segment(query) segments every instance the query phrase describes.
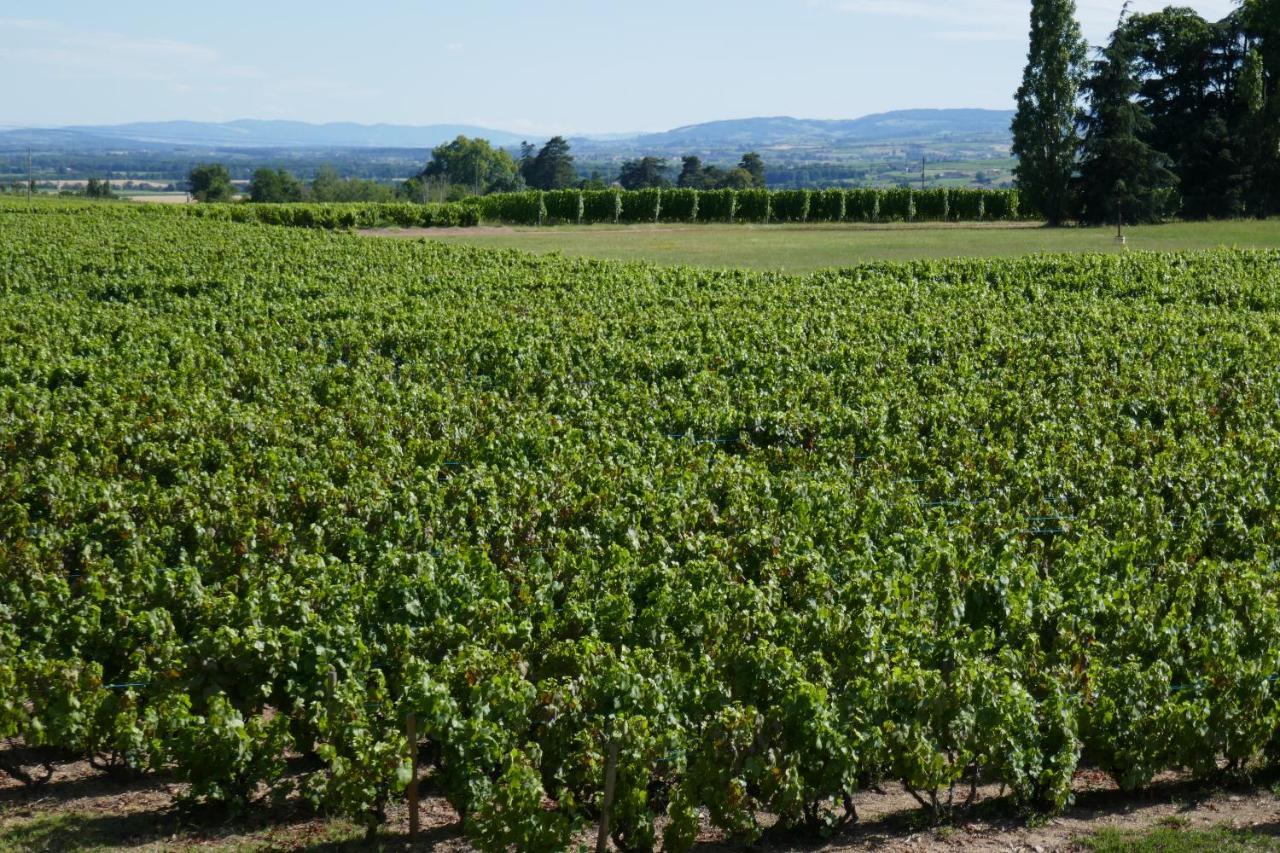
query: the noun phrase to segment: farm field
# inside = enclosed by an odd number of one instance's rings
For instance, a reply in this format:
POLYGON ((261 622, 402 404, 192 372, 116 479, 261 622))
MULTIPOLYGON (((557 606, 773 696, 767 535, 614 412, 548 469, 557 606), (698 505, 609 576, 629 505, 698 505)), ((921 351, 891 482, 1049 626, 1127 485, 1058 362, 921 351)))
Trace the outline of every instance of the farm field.
POLYGON ((121 198, 136 202, 162 204, 188 204, 191 200, 189 195, 184 192, 150 192, 134 194, 128 193, 121 194, 121 198))
MULTIPOLYGON (((1067 807, 1083 776, 1126 794, 1269 778, 1280 754, 1280 373, 1280 252, 1239 250, 878 263, 806 276, 593 260, 197 218, 182 208, 104 205, 0 207, 0 740, 0 773, 31 784, 89 760, 113 779, 160 782, 186 807, 321 814, 348 821, 315 832, 388 832, 416 772, 447 823, 441 836, 485 849, 557 849, 592 832, 612 774, 611 828, 620 845, 680 850, 704 843, 850 834, 890 789, 921 826, 966 822, 976 812, 1049 816, 1067 807)), ((57 837, 75 816, 30 828, 57 837)))
POLYGON ((1012 257, 1035 253, 1114 253, 1126 251, 1181 251, 1223 247, 1280 248, 1280 220, 1238 220, 1221 222, 1176 223, 1126 228, 1127 248, 1116 246, 1114 228, 1048 229, 1032 223, 836 225, 666 225, 518 227, 486 227, 462 229, 379 229, 366 234, 390 237, 420 237, 492 248, 514 248, 537 252, 560 252, 571 257, 594 257, 716 267, 738 267, 803 273, 871 261, 961 257, 1012 257))

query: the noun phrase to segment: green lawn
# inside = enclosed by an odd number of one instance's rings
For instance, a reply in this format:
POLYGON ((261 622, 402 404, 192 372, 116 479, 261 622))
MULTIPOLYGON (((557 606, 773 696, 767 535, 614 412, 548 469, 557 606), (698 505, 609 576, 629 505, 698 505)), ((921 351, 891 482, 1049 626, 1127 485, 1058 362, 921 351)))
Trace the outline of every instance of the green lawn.
MULTIPOLYGON (((802 272, 878 259, 897 260, 959 256, 1007 256, 1043 252, 1110 252, 1123 250, 1114 241, 1114 229, 1098 228, 1050 229, 1036 226, 984 225, 705 225, 575 226, 459 229, 427 231, 381 231, 375 233, 465 242, 483 246, 518 248, 537 252, 560 251, 567 255, 649 260, 660 263, 744 267, 802 272)), ((1280 219, 1259 222, 1251 220, 1207 223, 1180 223, 1127 229, 1129 250, 1203 249, 1224 246, 1280 248, 1280 219)))

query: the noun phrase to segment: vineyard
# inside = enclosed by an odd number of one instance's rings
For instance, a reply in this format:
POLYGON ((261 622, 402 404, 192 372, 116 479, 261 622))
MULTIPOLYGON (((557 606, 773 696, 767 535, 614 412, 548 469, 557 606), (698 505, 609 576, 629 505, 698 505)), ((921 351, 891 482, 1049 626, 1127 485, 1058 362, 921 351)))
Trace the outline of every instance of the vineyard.
POLYGON ((569 259, 257 224, 116 206, 0 208, 0 736, 34 749, 44 762, 0 769, 35 785, 56 762, 87 756, 103 768, 174 773, 190 800, 244 804, 283 795, 375 825, 416 774, 450 801, 480 849, 558 850, 599 818, 612 766, 611 835, 621 849, 688 849, 704 821, 739 843, 759 836, 761 812, 810 833, 856 821, 859 798, 885 780, 903 783, 933 821, 960 813, 980 784, 998 781, 1021 809, 1051 812, 1066 804, 1077 767, 1099 768, 1133 791, 1171 767, 1211 779, 1246 775, 1280 758, 1280 512, 1280 253, 1235 251, 880 264, 801 277, 569 259))
POLYGON ((518 225, 678 223, 858 223, 1015 221, 1022 217, 1017 190, 932 189, 920 191, 902 188, 898 189, 762 190, 705 190, 685 189, 532 191, 469 197, 459 204, 478 212, 482 221, 518 225))
MULTIPOLYGON (((1022 217, 1017 190, 900 189, 886 190, 869 189, 809 191, 727 190, 576 190, 532 191, 468 197, 459 202, 423 204, 406 202, 378 203, 199 204, 164 210, 135 204, 128 212, 135 216, 182 217, 327 230, 344 230, 388 227, 421 228, 478 226, 483 222, 526 226, 661 223, 877 223, 1015 221, 1022 217)), ((35 205, 42 213, 73 215, 86 208, 86 202, 41 199, 35 205)), ((21 209, 14 199, 0 200, 0 209, 21 209)), ((117 215, 127 215, 122 207, 117 215)))

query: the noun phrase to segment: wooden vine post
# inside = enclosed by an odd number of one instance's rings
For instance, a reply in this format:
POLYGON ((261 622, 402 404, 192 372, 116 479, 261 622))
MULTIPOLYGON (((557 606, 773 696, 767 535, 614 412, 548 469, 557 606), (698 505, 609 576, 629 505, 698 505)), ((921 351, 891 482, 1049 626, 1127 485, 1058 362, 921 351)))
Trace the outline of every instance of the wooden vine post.
POLYGON ((611 811, 615 792, 618 751, 617 743, 610 740, 606 747, 604 789, 596 849, 597 853, 606 853, 609 848, 610 826, 611 811))
POLYGON ((419 790, 418 767, 418 744, 416 714, 410 712, 406 719, 406 736, 408 744, 411 775, 407 790, 409 814, 409 841, 416 841, 419 833, 419 790))

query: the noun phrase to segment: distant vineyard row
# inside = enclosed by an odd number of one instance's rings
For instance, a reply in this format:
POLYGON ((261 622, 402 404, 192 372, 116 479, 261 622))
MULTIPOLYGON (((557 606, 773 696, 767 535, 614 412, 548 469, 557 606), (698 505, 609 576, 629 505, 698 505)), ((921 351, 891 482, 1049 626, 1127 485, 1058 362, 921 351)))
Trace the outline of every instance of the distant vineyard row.
POLYGON ((0 197, 0 213, 20 214, 32 209, 41 215, 60 215, 75 216, 89 215, 109 203, 114 215, 124 217, 131 216, 156 220, 190 218, 231 222, 258 223, 319 230, 341 230, 388 227, 422 228, 475 226, 480 224, 479 211, 455 203, 435 204, 393 203, 306 203, 274 204, 222 203, 186 205, 122 204, 76 200, 40 199, 29 205, 22 199, 0 197))
POLYGON ((1022 217, 1017 190, 934 189, 921 192, 909 189, 799 190, 647 190, 577 190, 535 191, 477 196, 455 203, 422 205, 405 203, 204 205, 180 208, 189 215, 301 227, 337 229, 387 227, 467 227, 487 222, 529 226, 575 224, 702 223, 866 223, 1012 221, 1022 217))
POLYGON ((682 189, 533 191, 474 197, 461 201, 464 206, 478 210, 483 221, 525 225, 633 223, 744 223, 1009 221, 1021 216, 1018 190, 933 189, 918 191, 907 188, 886 189, 771 190, 706 190, 682 189))
MULTIPOLYGON (((137 205, 138 215, 191 217, 332 230, 389 227, 469 227, 488 222, 518 225, 677 223, 713 222, 717 223, 964 222, 1019 220, 1021 213, 1017 190, 936 189, 921 192, 907 189, 805 190, 653 190, 535 191, 475 197, 456 203, 433 204, 393 203, 206 204, 183 206, 137 205)), ((46 209, 73 212, 82 208, 83 202, 60 202, 46 209)), ((0 209, 22 207, 16 201, 0 201, 0 209)))

